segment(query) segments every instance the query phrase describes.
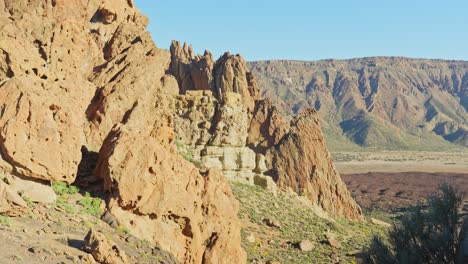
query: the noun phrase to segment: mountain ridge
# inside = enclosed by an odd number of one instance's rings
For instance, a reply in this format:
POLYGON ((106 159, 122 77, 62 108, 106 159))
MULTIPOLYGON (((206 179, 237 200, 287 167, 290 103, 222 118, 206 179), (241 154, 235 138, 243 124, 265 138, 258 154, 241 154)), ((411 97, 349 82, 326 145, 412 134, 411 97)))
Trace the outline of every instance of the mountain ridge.
POLYGON ((468 146, 467 114, 468 106, 468 62, 464 61, 428 59, 416 59, 404 57, 366 57, 345 60, 295 61, 282 60, 249 62, 249 66, 259 81, 262 95, 271 98, 281 106, 282 113, 286 115, 294 114, 308 107, 315 107, 320 115, 328 142, 332 145, 332 150, 342 150, 346 148, 367 147, 379 149, 411 149, 430 150, 459 148, 468 146))

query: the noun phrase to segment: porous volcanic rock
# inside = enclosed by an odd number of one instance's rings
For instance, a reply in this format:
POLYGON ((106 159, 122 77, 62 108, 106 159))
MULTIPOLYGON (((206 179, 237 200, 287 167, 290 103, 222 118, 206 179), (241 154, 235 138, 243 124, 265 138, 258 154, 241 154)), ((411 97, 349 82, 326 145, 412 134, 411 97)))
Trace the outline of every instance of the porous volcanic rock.
POLYGON ((278 145, 268 151, 267 156, 267 161, 271 162, 267 166, 272 169, 270 172, 280 188, 285 189, 290 188, 295 192, 306 197, 315 204, 318 205, 333 216, 339 216, 354 219, 361 219, 362 215, 361 208, 356 204, 336 170, 333 164, 322 134, 318 117, 314 109, 310 109, 303 112, 297 116, 291 121, 290 130, 281 140, 278 145))
POLYGON ((146 29, 149 20, 140 14, 131 0, 98 0, 12 1, 0 0, 0 152, 1 156, 0 169, 7 173, 35 180, 73 182, 77 176, 83 149, 90 153, 100 150, 96 177, 102 179, 111 195, 107 207, 117 221, 131 229, 136 236, 157 242, 184 263, 245 263, 246 256, 240 245, 240 228, 237 216, 237 204, 223 176, 215 171, 202 172, 176 154, 174 143, 174 98, 180 91, 176 78, 168 74, 171 61, 171 52, 156 47, 146 29))
POLYGON ((172 106, 168 98, 161 98, 152 105, 141 103, 134 108, 124 123, 115 126, 105 141, 100 151, 97 172, 105 181, 105 187, 111 194, 108 208, 121 224, 129 228, 136 236, 160 244, 161 248, 174 254, 177 259, 183 263, 218 263, 222 260, 228 263, 245 263, 246 254, 240 247, 240 225, 237 217, 238 205, 232 194, 229 186, 219 172, 212 170, 204 172, 194 167, 191 163, 176 155, 174 144, 166 144, 163 139, 171 138, 173 134, 164 132, 170 123, 161 124, 157 109, 167 109, 172 106))
POLYGON ((279 113, 275 105, 272 104, 271 100, 267 99, 256 100, 252 118, 250 122, 249 131, 247 141, 247 145, 258 153, 265 154, 267 150, 271 148, 277 144, 283 136, 287 133, 289 125, 279 113))
POLYGON ((83 129, 86 125, 86 119, 84 113, 93 93, 92 86, 84 82, 81 87, 83 91, 77 89, 75 81, 69 80, 50 83, 35 76, 19 76, 6 81, 0 88, 0 99, 2 111, 0 115, 0 151, 2 159, 9 164, 4 170, 25 177, 45 180, 62 181, 70 183, 74 181, 77 171, 77 167, 81 159, 80 149, 86 142, 86 136, 83 129))
POLYGON ((182 46, 180 42, 173 41, 170 48, 171 54, 171 62, 170 69, 172 74, 176 77, 179 84, 181 94, 185 94, 186 91, 193 90, 205 90, 212 91, 214 87, 213 76, 212 78, 214 64, 211 53, 206 50, 203 56, 197 55, 194 54, 192 46, 185 43, 182 46))
POLYGON ((243 104, 247 110, 249 112, 253 111, 254 105, 254 101, 259 95, 259 87, 254 77, 247 68, 246 63, 242 56, 238 55, 231 55, 230 53, 226 53, 219 59, 218 59, 214 67, 214 74, 215 90, 214 92, 219 101, 223 104, 227 101, 227 93, 237 93, 241 95, 243 104))
POLYGON ((92 254, 93 258, 99 263, 104 264, 128 264, 129 260, 124 251, 123 251, 111 240, 107 239, 105 235, 93 229, 91 229, 88 233, 85 238, 85 247, 88 252, 92 254))
POLYGON ((25 201, 8 185, 2 181, 0 181, 0 214, 4 215, 13 216, 17 216, 23 214, 27 209, 27 205, 25 201))

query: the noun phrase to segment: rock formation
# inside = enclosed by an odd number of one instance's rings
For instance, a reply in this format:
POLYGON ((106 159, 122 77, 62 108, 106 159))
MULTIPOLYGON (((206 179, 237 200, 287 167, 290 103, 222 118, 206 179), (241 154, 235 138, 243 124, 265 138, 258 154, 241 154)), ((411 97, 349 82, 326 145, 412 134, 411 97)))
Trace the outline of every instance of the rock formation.
POLYGON ((85 238, 85 248, 93 257, 98 263, 107 264, 128 264, 129 262, 128 258, 124 252, 113 242, 111 240, 107 239, 105 235, 95 230, 91 229, 85 238))
POLYGON ((23 214, 27 209, 27 205, 25 201, 11 188, 7 184, 0 180, 0 214, 4 215, 13 216, 17 216, 23 214))
MULTIPOLYGON (((180 92, 176 78, 165 73, 170 69, 171 58, 170 53, 155 46, 146 30, 147 20, 134 6, 131 0, 93 1, 22 1, 0 1, 0 110, 0 167, 3 172, 31 180, 48 182, 53 181, 73 182, 77 176, 83 148, 87 150, 84 154, 100 151, 96 177, 102 179, 110 195, 107 207, 120 224, 132 229, 137 236, 156 242, 184 263, 217 263, 221 258, 231 263, 245 263, 245 254, 240 246, 240 228, 237 216, 237 204, 224 178, 216 171, 201 172, 174 152, 174 97, 180 92)), ((14 192, 3 192, 2 207, 21 205, 16 198, 6 194, 14 192)))
POLYGON ((214 70, 210 69, 204 72, 213 72, 213 76, 208 76, 207 80, 214 80, 210 90, 194 85, 194 74, 186 74, 203 57, 193 54, 192 47, 174 41, 171 47, 172 71, 180 85, 185 85, 186 89, 181 90, 176 102, 175 133, 177 149, 187 159, 204 168, 215 168, 223 171, 227 178, 245 183, 261 185, 275 193, 278 187, 283 190, 291 190, 308 198, 313 204, 317 205, 333 216, 362 219, 362 212, 358 205, 354 202, 333 165, 322 134, 315 111, 307 111, 300 115, 289 124, 284 119, 269 99, 259 99, 257 85, 254 77, 246 68, 245 63, 240 56, 233 56, 226 53, 215 63, 214 70))
POLYGON ((348 60, 325 60, 313 62, 289 61, 269 61, 248 63, 249 67, 256 76, 262 89, 262 95, 271 98, 280 108, 282 114, 293 115, 313 106, 318 110, 327 139, 333 150, 354 149, 358 146, 380 149, 418 149, 427 150, 454 149, 455 145, 468 147, 468 62, 401 58, 397 57, 374 57, 348 60))
POLYGON ((296 116, 291 122, 289 131, 276 146, 268 151, 267 160, 271 163, 267 165, 271 170, 269 173, 274 177, 279 187, 285 189, 290 188, 297 193, 303 195, 326 211, 336 216, 341 216, 353 219, 358 219, 362 218, 362 213, 360 208, 351 197, 350 194, 333 165, 322 134, 319 121, 315 110, 309 109, 296 116))

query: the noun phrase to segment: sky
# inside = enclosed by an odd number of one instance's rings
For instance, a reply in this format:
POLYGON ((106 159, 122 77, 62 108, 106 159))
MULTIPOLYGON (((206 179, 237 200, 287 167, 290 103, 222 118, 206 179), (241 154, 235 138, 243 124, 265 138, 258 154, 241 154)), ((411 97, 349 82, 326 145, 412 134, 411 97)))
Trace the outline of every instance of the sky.
POLYGON ((430 58, 468 60, 468 1, 463 0, 294 0, 148 0, 135 0, 136 6, 150 18, 149 30, 158 47, 169 49, 172 39, 190 43, 198 54, 207 49, 217 57, 228 51, 235 54, 240 53, 248 61, 278 59, 301 60, 340 59, 375 56, 400 56, 418 58, 430 58))

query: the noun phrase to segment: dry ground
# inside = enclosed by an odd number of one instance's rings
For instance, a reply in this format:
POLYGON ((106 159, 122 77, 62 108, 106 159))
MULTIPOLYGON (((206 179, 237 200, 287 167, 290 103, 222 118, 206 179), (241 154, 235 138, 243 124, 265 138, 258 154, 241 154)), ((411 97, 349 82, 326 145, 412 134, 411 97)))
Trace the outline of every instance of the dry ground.
POLYGON ((332 154, 336 166, 339 172, 343 174, 354 174, 372 172, 405 172, 412 171, 434 173, 439 172, 462 173, 468 173, 468 151, 450 152, 423 152, 401 151, 384 151, 380 152, 337 152, 332 154))

